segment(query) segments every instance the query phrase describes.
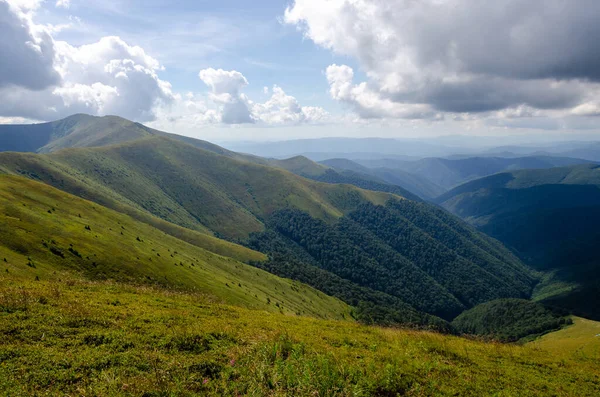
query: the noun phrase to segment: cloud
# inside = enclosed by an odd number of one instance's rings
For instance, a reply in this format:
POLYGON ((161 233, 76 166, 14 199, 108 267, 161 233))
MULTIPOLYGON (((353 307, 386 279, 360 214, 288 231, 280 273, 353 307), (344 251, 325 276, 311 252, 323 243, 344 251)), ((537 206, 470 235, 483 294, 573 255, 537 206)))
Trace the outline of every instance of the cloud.
POLYGON ((63 8, 68 9, 70 8, 70 0, 57 0, 55 4, 55 7, 59 8, 63 8))
POLYGON ((74 113, 82 112, 96 115, 115 114, 138 121, 152 121, 156 116, 156 109, 171 103, 176 98, 169 83, 160 79, 157 74, 162 68, 158 61, 147 54, 142 48, 129 45, 118 37, 102 37, 98 42, 77 47, 64 42, 53 42, 54 61, 51 66, 59 78, 56 83, 36 92, 30 87, 24 85, 0 89, 0 97, 5 99, 0 105, 0 115, 45 120, 58 119, 74 113))
POLYGON ((439 118, 441 113, 475 113, 483 117, 498 116, 497 111, 524 107, 545 110, 550 117, 563 117, 568 114, 582 114, 595 113, 595 105, 600 98, 600 42, 592 38, 600 36, 600 2, 593 0, 505 0, 489 1, 467 0, 335 0, 297 0, 285 10, 284 21, 297 27, 314 43, 337 54, 354 58, 366 75, 366 82, 353 83, 354 71, 348 66, 331 65, 326 72, 332 98, 345 103, 362 118, 439 118))
POLYGON ((31 23, 31 13, 39 6, 38 2, 9 2, 0 0, 0 55, 0 89, 6 87, 21 87, 32 90, 41 90, 59 83, 61 77, 54 68, 53 64, 55 56, 54 44, 51 36, 43 29, 31 23))
MULTIPOLYGON (((273 86, 271 98, 263 103, 251 101, 242 91, 249 83, 242 73, 235 71, 227 71, 220 69, 209 68, 199 71, 199 77, 210 89, 209 99, 219 106, 217 119, 224 124, 247 124, 260 123, 266 125, 285 125, 326 121, 328 114, 324 109, 317 107, 301 107, 295 97, 286 94, 281 87, 273 86)), ((269 94, 268 87, 263 87, 263 94, 269 94)), ((214 117, 207 119, 213 121, 214 117)))
POLYGON ((238 71, 226 71, 222 69, 216 70, 212 68, 208 68, 200 71, 199 76, 204 83, 211 88, 211 99, 221 106, 221 121, 225 124, 241 124, 254 122, 249 107, 248 100, 245 95, 240 92, 248 83, 245 77, 238 71))
POLYGON ((357 85, 353 85, 354 72, 348 65, 330 65, 326 71, 326 76, 330 86, 330 93, 333 98, 347 104, 361 117, 365 119, 376 118, 408 118, 413 119, 430 118, 434 118, 435 114, 431 108, 427 105, 421 104, 411 104, 396 102, 388 98, 384 98, 377 92, 373 90, 364 82, 357 85))
POLYGON ((254 118, 270 125, 295 124, 317 122, 325 121, 329 115, 325 110, 319 107, 301 107, 295 97, 287 95, 282 88, 275 85, 272 90, 272 95, 270 99, 264 103, 255 103, 252 107, 252 111, 254 118))

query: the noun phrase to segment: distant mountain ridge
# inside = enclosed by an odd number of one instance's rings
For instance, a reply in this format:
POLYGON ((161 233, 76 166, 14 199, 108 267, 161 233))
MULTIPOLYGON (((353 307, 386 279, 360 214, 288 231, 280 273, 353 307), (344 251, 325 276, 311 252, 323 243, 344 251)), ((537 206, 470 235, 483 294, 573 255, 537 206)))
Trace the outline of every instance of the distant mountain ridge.
POLYGON ((466 183, 440 196, 436 201, 443 207, 473 224, 486 233, 498 239, 511 248, 532 267, 551 274, 538 287, 534 296, 590 318, 600 318, 600 310, 597 304, 597 295, 600 291, 600 229, 600 165, 588 164, 560 168, 524 170, 501 173, 466 183))
POLYGON ((466 182, 500 172, 521 169, 543 169, 589 163, 590 161, 576 158, 545 156, 528 156, 513 158, 489 157, 470 157, 462 159, 426 158, 415 161, 404 161, 389 159, 356 161, 362 165, 374 169, 386 168, 390 170, 397 169, 425 179, 444 189, 450 189, 466 182))

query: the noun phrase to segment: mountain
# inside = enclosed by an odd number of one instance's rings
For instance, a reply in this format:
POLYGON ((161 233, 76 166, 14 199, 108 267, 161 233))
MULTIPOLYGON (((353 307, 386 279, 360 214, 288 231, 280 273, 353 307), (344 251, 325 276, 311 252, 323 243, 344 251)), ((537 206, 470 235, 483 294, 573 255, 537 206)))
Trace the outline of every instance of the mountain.
POLYGON ((37 124, 0 125, 0 152, 6 151, 48 153, 67 148, 108 146, 128 142, 147 137, 156 136, 166 137, 184 142, 198 148, 233 158, 245 160, 261 164, 267 164, 265 160, 259 157, 232 152, 219 146, 206 141, 156 130, 117 116, 107 116, 99 117, 82 114, 77 114, 57 121, 37 124))
POLYGON ((542 156, 530 156, 528 157, 507 158, 497 157, 473 157, 457 159, 435 158, 427 158, 415 161, 404 161, 389 159, 357 161, 361 165, 374 169, 386 168, 392 175, 394 170, 399 170, 408 173, 443 189, 448 190, 468 181, 501 172, 519 169, 542 169, 589 163, 589 161, 577 158, 542 156))
POLYGON ((370 168, 352 160, 336 158, 320 162, 337 170, 348 170, 363 175, 368 175, 375 180, 384 183, 401 186, 423 199, 429 200, 438 196, 446 190, 425 178, 398 169, 382 167, 378 167, 370 168))
POLYGON ((303 156, 296 156, 292 158, 283 160, 271 159, 268 160, 268 164, 277 167, 285 169, 300 176, 317 181, 334 184, 349 184, 361 188, 374 191, 392 193, 411 200, 420 201, 420 197, 402 186, 398 184, 388 183, 367 173, 357 172, 353 170, 340 169, 335 169, 324 164, 317 163, 303 156))
MULTIPOLYGON (((100 146, 68 148, 45 153, 0 153, 0 173, 28 177, 127 215, 170 236, 215 253, 228 255, 225 240, 237 242, 266 255, 260 258, 248 258, 237 248, 229 255, 275 274, 303 282, 352 306, 356 318, 366 323, 414 325, 452 332, 451 320, 464 311, 491 300, 507 298, 529 298, 539 278, 503 246, 396 184, 391 184, 355 165, 353 169, 332 168, 300 156, 279 160, 236 153, 204 141, 163 133, 122 119, 73 116, 73 131, 88 131, 86 141, 100 146), (120 133, 111 127, 115 121, 128 132, 120 133), (111 145, 109 140, 93 139, 96 135, 120 142, 111 145)), ((86 135, 81 132, 64 135, 74 138, 86 135)))
POLYGON ((245 238, 249 233, 264 230, 263 219, 273 211, 291 206, 303 210, 317 218, 331 221, 365 201, 383 204, 390 196, 384 193, 361 190, 352 186, 316 183, 276 168, 263 166, 217 154, 168 138, 154 136, 114 146, 80 149, 68 149, 46 155, 19 153, 0 153, 0 172, 27 175, 69 192, 115 209, 124 205, 148 212, 175 224, 202 232, 210 231, 229 238, 245 238))
POLYGON ((178 291, 195 291, 222 302, 262 310, 340 319, 349 315, 349 307, 341 302, 309 287, 256 269, 234 258, 248 261, 265 259, 262 254, 222 240, 224 256, 214 253, 203 247, 183 241, 128 216, 38 182, 17 176, 1 175, 0 180, 0 255, 7 272, 14 275, 27 274, 43 279, 84 276, 89 280, 112 280, 122 283, 147 284, 178 291), (274 304, 266 303, 270 299, 274 304))
POLYGON ((270 142, 237 142, 223 143, 228 149, 238 152, 248 153, 264 157, 287 158, 299 155, 304 155, 312 158, 312 155, 319 156, 319 154, 336 152, 336 157, 350 158, 346 154, 357 154, 361 157, 365 156, 369 157, 374 154, 378 156, 385 154, 392 157, 399 156, 424 157, 441 156, 456 153, 457 149, 451 146, 442 145, 417 139, 360 138, 322 138, 320 139, 305 139, 270 142))
POLYGON ((600 221, 600 165, 590 164, 541 170, 521 170, 498 174, 464 184, 439 197, 439 204, 477 226, 481 230, 498 239, 511 248, 532 267, 550 273, 537 289, 536 296, 543 300, 563 307, 585 316, 599 319, 600 313, 594 297, 600 290, 600 255, 597 248, 600 241, 600 233, 597 226, 600 221))
POLYGON ((148 136, 153 134, 152 130, 140 124, 115 116, 97 117, 81 114, 77 114, 58 121, 46 123, 27 125, 0 125, 0 151, 36 152, 45 153, 69 147, 80 147, 101 146, 126 142, 148 136))
POLYGON ((539 156, 555 156, 577 158, 584 159, 589 161, 600 162, 600 142, 596 141, 568 141, 551 143, 542 146, 503 146, 488 149, 485 153, 487 155, 495 153, 506 153, 508 157, 539 156))
POLYGON ((340 172, 301 157, 284 160, 268 160, 237 154, 200 141, 154 134, 120 144, 99 147, 62 149, 48 154, 16 153, 0 153, 0 173, 25 176, 128 215, 169 235, 193 244, 207 244, 208 239, 217 245, 214 236, 240 242, 269 255, 268 261, 253 259, 251 263, 281 276, 297 279, 341 300, 354 307, 360 321, 390 324, 410 324, 450 331, 451 327, 447 322, 464 310, 488 300, 511 297, 528 298, 537 279, 523 264, 500 245, 430 205, 417 203, 418 198, 400 187, 378 182, 349 171, 340 172), (304 175, 312 180, 293 174, 285 169, 304 175), (193 237, 181 230, 195 231, 193 237))

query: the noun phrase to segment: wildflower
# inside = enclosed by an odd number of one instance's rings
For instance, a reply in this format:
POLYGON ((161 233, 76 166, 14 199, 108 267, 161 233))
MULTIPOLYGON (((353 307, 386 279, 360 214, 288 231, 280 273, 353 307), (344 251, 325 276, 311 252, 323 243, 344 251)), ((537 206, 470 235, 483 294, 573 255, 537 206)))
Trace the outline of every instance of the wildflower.
POLYGON ((204 385, 205 385, 210 381, 206 378, 205 378, 202 383, 204 385))
POLYGON ((234 366, 235 364, 235 359, 232 359, 229 364, 231 365, 229 366, 234 366))

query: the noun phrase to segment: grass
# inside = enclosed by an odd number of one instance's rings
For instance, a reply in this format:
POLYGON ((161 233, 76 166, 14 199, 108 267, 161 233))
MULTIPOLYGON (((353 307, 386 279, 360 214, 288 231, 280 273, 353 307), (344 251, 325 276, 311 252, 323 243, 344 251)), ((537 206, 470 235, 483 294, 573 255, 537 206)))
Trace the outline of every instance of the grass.
MULTIPOLYGON (((300 283, 278 277, 245 264, 233 258, 217 254, 178 239, 133 218, 63 192, 46 185, 20 177, 0 176, 0 263, 2 272, 25 279, 58 279, 57 272, 66 271, 74 272, 95 280, 113 280, 137 284, 144 283, 182 290, 197 291, 212 297, 215 301, 295 315, 302 314, 330 318, 349 318, 350 308, 340 301, 300 283)), ((265 258, 262 254, 230 243, 222 243, 230 247, 234 256, 245 256, 248 260, 265 258)))
POLYGON ((572 316, 573 324, 559 331, 547 334, 531 343, 535 347, 546 350, 558 356, 567 356, 582 361, 600 361, 600 322, 590 320, 574 316, 572 316))
POLYGON ((432 333, 369 327, 350 322, 298 317, 217 304, 202 295, 176 292, 147 286, 131 286, 107 281, 93 282, 63 276, 63 280, 25 280, 3 273, 0 277, 0 394, 11 396, 49 395, 158 396, 230 395, 281 396, 418 396, 441 395, 464 396, 595 396, 600 392, 600 361, 595 357, 572 354, 566 349, 555 351, 541 343, 522 346, 487 343, 432 333))

